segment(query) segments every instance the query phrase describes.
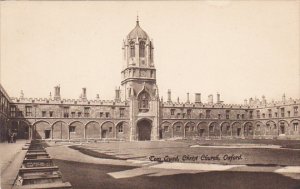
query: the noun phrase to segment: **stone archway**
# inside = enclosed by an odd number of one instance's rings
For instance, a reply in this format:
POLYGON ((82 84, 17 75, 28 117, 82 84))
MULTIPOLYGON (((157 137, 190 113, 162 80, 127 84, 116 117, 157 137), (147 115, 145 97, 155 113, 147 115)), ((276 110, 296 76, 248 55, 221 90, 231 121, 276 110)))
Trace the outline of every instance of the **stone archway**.
POLYGON ((245 138, 249 137, 249 138, 253 137, 253 132, 254 134, 253 128, 253 124, 250 122, 246 122, 244 125, 244 130, 243 131, 244 133, 244 137, 247 137, 245 138))
POLYGON ((152 125, 151 121, 144 119, 139 121, 138 121, 137 125, 137 129, 138 139, 140 141, 151 140, 151 133, 152 125))
POLYGON ((72 139, 83 139, 85 134, 84 135, 85 130, 84 132, 85 127, 84 129, 84 124, 82 122, 78 121, 73 121, 75 122, 70 123, 69 128, 69 138, 72 139))
POLYGON ((68 139, 69 137, 69 133, 68 135, 69 130, 67 124, 65 122, 61 121, 56 121, 58 122, 53 123, 52 128, 52 133, 53 139, 68 139))
POLYGON ((90 121, 92 122, 88 122, 86 125, 85 132, 86 132, 86 136, 87 140, 89 138, 100 138, 100 125, 99 123, 95 121, 90 121))
POLYGON ((44 121, 39 121, 33 124, 33 125, 35 129, 34 135, 36 139, 51 139, 52 137, 52 131, 51 126, 48 122, 44 121))

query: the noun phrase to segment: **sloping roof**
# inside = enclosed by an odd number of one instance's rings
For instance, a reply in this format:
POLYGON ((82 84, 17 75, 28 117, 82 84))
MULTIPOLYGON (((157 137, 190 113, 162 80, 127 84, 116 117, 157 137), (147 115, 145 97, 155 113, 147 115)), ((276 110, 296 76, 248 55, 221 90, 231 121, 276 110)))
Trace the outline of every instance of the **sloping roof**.
POLYGON ((136 25, 134 29, 128 34, 127 38, 130 39, 134 39, 138 38, 147 39, 148 37, 147 33, 139 26, 139 22, 137 19, 136 24, 136 25))

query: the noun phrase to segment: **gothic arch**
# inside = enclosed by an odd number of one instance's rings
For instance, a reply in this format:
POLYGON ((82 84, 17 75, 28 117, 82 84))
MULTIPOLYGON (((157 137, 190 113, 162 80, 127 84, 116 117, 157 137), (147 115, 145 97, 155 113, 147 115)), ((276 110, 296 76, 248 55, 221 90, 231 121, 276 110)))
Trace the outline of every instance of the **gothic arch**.
POLYGON ((163 121, 160 125, 160 136, 162 137, 159 137, 164 139, 167 138, 171 138, 172 136, 172 125, 170 121, 163 121))
POLYGON ((61 122, 67 125, 67 123, 66 122, 62 120, 58 120, 58 121, 53 122, 51 126, 52 128, 54 125, 55 124, 61 122))
POLYGON ((218 123, 215 121, 213 121, 209 123, 208 126, 208 135, 211 137, 219 137, 220 135, 220 129, 218 123))
POLYGON ((289 122, 286 120, 280 119, 282 120, 277 121, 280 123, 281 122, 285 122, 289 127, 289 122))
POLYGON ((86 132, 85 137, 88 138, 100 138, 100 124, 96 121, 90 121, 86 123, 85 128, 85 134, 86 132))
POLYGON ((191 121, 189 121, 185 123, 184 126, 184 131, 185 137, 190 138, 198 136, 197 130, 197 126, 195 122, 191 121))
POLYGON ((264 135, 266 131, 265 125, 264 125, 262 121, 256 121, 254 124, 254 134, 257 135, 264 135))
POLYGON ((92 120, 93 121, 89 121, 85 124, 85 128, 88 124, 92 123, 96 123, 100 125, 99 122, 92 120))
POLYGON ((241 126, 241 122, 239 121, 235 121, 231 123, 231 127, 232 126, 235 124, 240 124, 241 126))
POLYGON ((30 126, 31 125, 33 125, 27 120, 21 119, 23 120, 19 120, 19 122, 22 122, 30 126))
POLYGON ((273 135, 271 136, 277 135, 278 132, 276 123, 272 120, 267 120, 265 128, 265 135, 273 135))
POLYGON ((124 121, 119 121, 116 125, 116 137, 117 139, 128 140, 129 138, 130 130, 128 122, 124 121))
POLYGON ((40 120, 35 122, 31 125, 34 126, 39 123, 43 122, 48 124, 51 125, 48 121, 42 120, 40 120))
POLYGON ((182 121, 177 121, 173 123, 172 126, 172 131, 173 133, 172 132, 173 137, 182 137, 184 136, 183 129, 184 125, 182 121))
POLYGON ((279 126, 279 134, 286 135, 286 134, 290 134, 290 129, 291 131, 290 127, 290 123, 289 125, 288 121, 284 120, 279 120, 278 123, 279 123, 278 128, 279 126))
POLYGON ((164 121, 160 124, 168 123, 171 124, 171 122, 169 121, 164 121))
POLYGON ((237 121, 233 121, 235 122, 232 122, 231 126, 232 130, 232 136, 237 137, 242 137, 243 133, 242 125, 241 122, 237 121))
POLYGON ((154 121, 152 119, 143 117, 144 118, 141 118, 137 119, 136 123, 143 120, 146 120, 152 123, 154 121))
POLYGON ((232 125, 229 125, 231 124, 227 121, 224 121, 220 123, 220 128, 222 137, 223 136, 231 136, 232 132, 232 125))
POLYGON ((69 128, 66 122, 62 121, 55 121, 52 125, 52 132, 53 130, 52 135, 53 139, 68 139, 69 137, 69 128))
POLYGON ((83 125, 84 125, 84 123, 80 121, 76 121, 78 120, 74 121, 73 121, 68 124, 71 125, 72 125, 76 123, 83 125))
POLYGON ((116 135, 114 135, 116 127, 115 129, 115 125, 114 122, 110 121, 103 121, 105 122, 101 123, 100 127, 101 131, 101 138, 112 138, 116 135))
POLYGON ((149 119, 139 119, 141 120, 137 121, 136 125, 137 135, 137 139, 142 141, 147 140, 151 140, 152 130, 152 121, 149 119))
POLYGON ((298 119, 294 119, 290 121, 290 134, 295 135, 299 135, 300 131, 300 120, 298 119))
POLYGON ((12 132, 17 133, 17 136, 15 136, 19 139, 29 139, 30 137, 30 123, 28 121, 22 120, 11 120, 13 121, 9 121, 11 125, 11 127, 10 127, 12 132))
POLYGON ((244 123, 243 126, 244 137, 250 137, 250 139, 253 135, 253 131, 254 133, 253 128, 254 130, 253 123, 248 121, 244 123))
POLYGON ((38 121, 33 124, 34 133, 33 131, 33 137, 36 139, 51 139, 53 134, 51 133, 53 133, 52 126, 49 122, 42 120, 38 121))
POLYGON ((202 121, 198 123, 197 126, 198 134, 200 137, 204 137, 208 136, 208 126, 207 122, 203 121, 202 121))
POLYGON ((292 119, 290 122, 290 124, 295 121, 296 121, 300 122, 300 119, 292 119))

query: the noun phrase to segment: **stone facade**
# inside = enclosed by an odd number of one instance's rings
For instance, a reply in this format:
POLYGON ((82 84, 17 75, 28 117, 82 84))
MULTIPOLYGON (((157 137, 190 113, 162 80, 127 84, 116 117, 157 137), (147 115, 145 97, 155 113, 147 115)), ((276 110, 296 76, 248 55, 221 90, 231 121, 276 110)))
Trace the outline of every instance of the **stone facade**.
POLYGON ((18 98, 9 98, 1 87, 1 97, 8 105, 1 103, 1 118, 1 129, 3 120, 8 123, 4 124, 17 130, 19 138, 28 138, 58 140, 77 140, 82 139, 101 140, 105 139, 122 140, 151 140, 185 138, 229 138, 247 138, 300 139, 299 125, 300 121, 298 110, 300 106, 300 100, 290 99, 286 100, 284 95, 281 101, 268 103, 264 96, 261 100, 251 98, 243 104, 238 105, 232 104, 225 104, 220 99, 220 94, 217 94, 217 101, 213 102, 213 96, 209 95, 207 103, 202 102, 200 93, 195 93, 195 100, 192 102, 188 93, 186 102, 174 101, 171 97, 171 93, 169 89, 167 102, 159 98, 159 93, 156 81, 156 70, 154 64, 154 46, 147 33, 143 31, 137 21, 136 26, 126 37, 123 43, 123 63, 121 87, 115 90, 115 100, 109 101, 101 100, 97 98, 93 100, 87 99, 85 87, 80 99, 61 99, 59 86, 55 86, 54 97, 40 99, 24 98, 23 94, 18 98), (7 114, 10 108, 10 115, 7 114))
POLYGON ((9 97, 4 89, 0 83, 0 139, 1 141, 5 141, 7 138, 7 134, 9 126, 7 125, 9 125, 10 107, 10 103, 11 101, 9 97))

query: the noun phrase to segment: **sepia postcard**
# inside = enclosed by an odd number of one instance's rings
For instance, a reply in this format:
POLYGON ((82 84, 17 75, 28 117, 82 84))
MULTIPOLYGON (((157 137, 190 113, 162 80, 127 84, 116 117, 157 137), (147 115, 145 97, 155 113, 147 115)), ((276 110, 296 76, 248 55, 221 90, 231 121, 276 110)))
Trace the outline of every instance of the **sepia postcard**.
POLYGON ((206 0, 200 1, 0 1, 0 139, 1 189, 61 189, 65 188, 82 189, 228 189, 300 189, 300 0, 266 0, 260 1, 206 0))

